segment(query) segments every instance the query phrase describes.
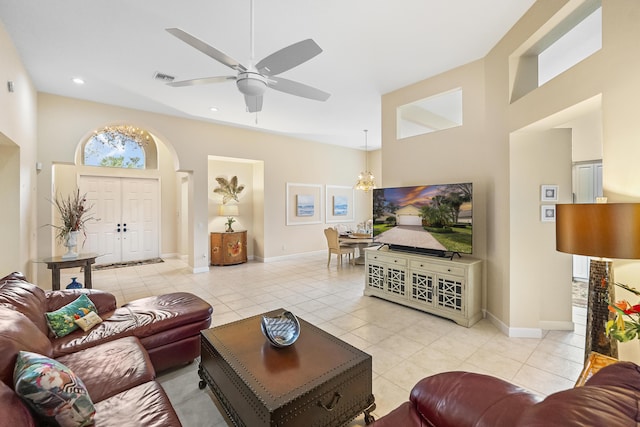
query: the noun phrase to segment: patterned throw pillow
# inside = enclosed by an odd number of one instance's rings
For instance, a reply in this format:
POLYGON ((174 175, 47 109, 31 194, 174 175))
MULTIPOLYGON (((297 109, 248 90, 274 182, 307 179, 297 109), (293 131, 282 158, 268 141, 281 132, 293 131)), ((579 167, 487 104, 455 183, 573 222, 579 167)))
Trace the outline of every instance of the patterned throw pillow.
POLYGON ((14 388, 16 393, 38 414, 44 418, 46 422, 58 424, 62 427, 78 427, 92 425, 95 414, 95 408, 82 381, 68 368, 55 360, 35 353, 20 351, 17 360, 14 370, 14 388))
POLYGON ((78 328, 78 326, 75 322, 75 320, 83 317, 92 311, 97 313, 97 309, 90 299, 84 294, 83 294, 72 302, 53 312, 49 312, 45 313, 49 327, 56 337, 62 337, 70 333, 78 328))
POLYGON ((95 326, 103 321, 100 317, 96 312, 90 311, 87 315, 78 319, 75 319, 75 323, 85 332, 89 330, 95 326))

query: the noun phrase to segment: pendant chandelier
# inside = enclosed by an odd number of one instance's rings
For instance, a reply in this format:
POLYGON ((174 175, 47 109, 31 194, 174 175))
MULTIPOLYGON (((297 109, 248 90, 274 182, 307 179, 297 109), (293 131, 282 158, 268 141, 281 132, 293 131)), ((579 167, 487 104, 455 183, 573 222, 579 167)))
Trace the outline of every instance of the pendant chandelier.
POLYGON ((368 149, 367 132, 366 128, 364 131, 365 135, 365 171, 361 172, 358 177, 358 180, 355 186, 355 190, 362 190, 366 192, 376 188, 373 174, 369 171, 368 166, 368 149))

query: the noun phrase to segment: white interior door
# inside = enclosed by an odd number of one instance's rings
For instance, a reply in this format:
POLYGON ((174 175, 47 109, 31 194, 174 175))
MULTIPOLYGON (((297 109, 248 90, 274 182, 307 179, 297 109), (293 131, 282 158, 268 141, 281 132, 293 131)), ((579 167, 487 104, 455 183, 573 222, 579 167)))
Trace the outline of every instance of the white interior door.
MULTIPOLYGON (((597 197, 603 196, 602 175, 602 161, 592 162, 575 164, 573 168, 573 183, 574 203, 595 203, 597 197)), ((577 280, 588 281, 589 275, 589 256, 573 255, 573 278, 577 280)))
POLYGON ((94 205, 93 216, 97 220, 87 224, 87 238, 83 248, 84 252, 94 252, 100 254, 99 263, 106 264, 155 258, 159 256, 159 182, 153 179, 125 178, 94 176, 80 176, 80 192, 86 192, 89 203, 94 205))

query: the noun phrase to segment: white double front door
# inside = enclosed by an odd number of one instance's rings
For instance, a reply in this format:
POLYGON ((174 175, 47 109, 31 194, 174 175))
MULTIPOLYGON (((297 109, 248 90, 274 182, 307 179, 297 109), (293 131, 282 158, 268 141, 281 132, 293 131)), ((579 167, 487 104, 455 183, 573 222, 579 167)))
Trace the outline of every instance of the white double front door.
POLYGON ((97 264, 106 264, 157 258, 159 254, 159 182, 155 179, 109 177, 99 176, 81 176, 79 185, 81 193, 86 193, 89 204, 94 206, 91 215, 95 219, 87 224, 87 234, 82 251, 100 254, 97 264))

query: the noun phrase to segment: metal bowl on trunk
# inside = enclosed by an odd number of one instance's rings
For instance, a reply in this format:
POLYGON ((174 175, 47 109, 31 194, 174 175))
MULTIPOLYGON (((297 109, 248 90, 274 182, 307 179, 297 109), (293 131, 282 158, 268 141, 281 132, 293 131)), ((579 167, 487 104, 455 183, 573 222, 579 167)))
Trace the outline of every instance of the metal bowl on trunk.
POLYGON ((289 311, 285 311, 278 316, 274 317, 263 316, 261 322, 261 328, 262 332, 270 343, 276 347, 286 347, 291 345, 298 339, 300 332, 300 324, 296 316, 289 311))

